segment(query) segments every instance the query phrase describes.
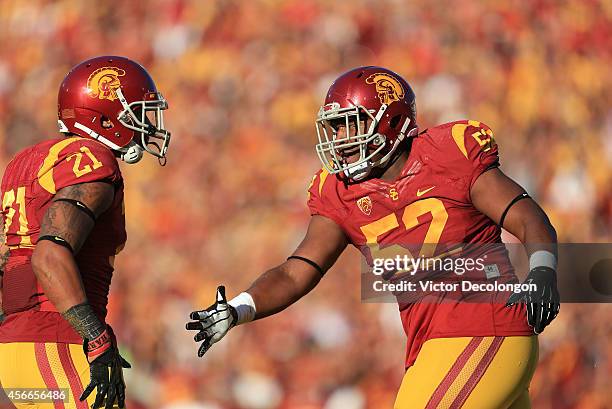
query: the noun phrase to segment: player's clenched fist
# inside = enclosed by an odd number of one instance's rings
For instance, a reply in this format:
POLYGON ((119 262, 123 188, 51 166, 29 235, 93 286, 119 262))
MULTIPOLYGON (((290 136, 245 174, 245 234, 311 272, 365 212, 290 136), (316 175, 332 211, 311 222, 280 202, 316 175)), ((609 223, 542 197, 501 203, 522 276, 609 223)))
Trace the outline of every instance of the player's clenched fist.
POLYGON ((205 310, 195 311, 190 314, 191 321, 186 324, 186 330, 196 330, 199 332, 193 337, 196 342, 203 341, 198 350, 198 356, 202 357, 212 345, 222 339, 225 335, 237 322, 237 314, 236 310, 233 306, 229 305, 226 299, 224 286, 217 287, 216 302, 205 310))

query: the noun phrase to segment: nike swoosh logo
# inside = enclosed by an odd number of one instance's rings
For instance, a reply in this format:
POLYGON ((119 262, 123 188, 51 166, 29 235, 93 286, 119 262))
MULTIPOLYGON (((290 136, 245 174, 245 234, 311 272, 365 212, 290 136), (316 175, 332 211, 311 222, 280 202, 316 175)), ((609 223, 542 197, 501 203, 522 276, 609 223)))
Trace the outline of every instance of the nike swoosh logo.
POLYGON ((418 197, 420 197, 430 191, 436 187, 437 186, 433 186, 429 188, 422 191, 419 189, 417 190, 416 195, 418 197))

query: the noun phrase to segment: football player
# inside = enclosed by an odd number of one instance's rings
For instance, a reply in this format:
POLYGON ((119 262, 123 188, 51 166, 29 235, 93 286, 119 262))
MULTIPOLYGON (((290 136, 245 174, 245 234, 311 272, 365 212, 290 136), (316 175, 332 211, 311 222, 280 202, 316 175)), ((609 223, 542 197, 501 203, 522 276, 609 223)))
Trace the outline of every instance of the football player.
POLYGON ((0 383, 5 395, 0 401, 13 403, 8 407, 49 409, 53 408, 124 407, 125 391, 122 369, 131 367, 120 355, 114 333, 105 320, 114 259, 126 242, 123 181, 117 158, 131 164, 137 163, 145 152, 165 162, 170 136, 163 123, 163 112, 168 106, 149 74, 141 65, 127 58, 115 56, 101 56, 80 63, 69 72, 61 84, 58 97, 58 122, 63 138, 45 140, 18 153, 6 167, 1 186, 3 231, 2 240, 8 247, 2 260, 2 307, 5 317, 0 327, 0 383))
MULTIPOLYGON (((419 131, 416 122, 415 96, 409 84, 396 73, 382 67, 360 67, 344 73, 332 83, 316 121, 319 140, 316 150, 323 167, 314 177, 308 193, 311 219, 303 241, 284 263, 265 272, 246 290, 228 302, 222 285, 218 290, 215 303, 205 310, 192 312, 187 329, 196 330, 195 341, 202 341, 197 355, 202 355, 234 326, 280 312, 312 290, 349 243, 356 246, 369 262, 398 243, 426 243, 418 254, 430 257, 437 255, 436 246, 499 243, 502 226, 521 240, 529 255, 530 271, 526 282, 536 284, 523 293, 492 293, 483 295, 475 302, 444 300, 449 294, 441 292, 435 302, 400 302, 400 314, 407 339, 406 373, 396 399, 395 408, 529 408, 528 386, 537 362, 537 336, 558 314, 559 298, 556 286, 556 233, 544 212, 521 187, 499 169, 498 152, 491 128, 476 120, 459 120, 419 131)), ((486 272, 505 282, 517 282, 513 270, 501 262, 486 272)), ((503 260, 508 255, 504 250, 491 255, 503 260)), ((480 269, 484 280, 490 278, 480 269)))

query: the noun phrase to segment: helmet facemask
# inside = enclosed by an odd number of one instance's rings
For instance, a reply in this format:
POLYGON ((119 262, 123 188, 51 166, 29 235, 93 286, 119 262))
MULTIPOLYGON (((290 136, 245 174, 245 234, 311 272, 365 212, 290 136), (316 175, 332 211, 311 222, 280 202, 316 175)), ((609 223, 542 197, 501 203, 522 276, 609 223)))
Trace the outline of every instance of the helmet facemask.
POLYGON ((374 168, 386 165, 399 144, 403 140, 405 132, 410 122, 408 117, 404 123, 398 136, 392 146, 388 146, 387 136, 377 132, 380 121, 388 106, 383 103, 377 113, 367 109, 362 105, 358 105, 345 108, 341 108, 338 103, 334 102, 321 107, 318 113, 316 124, 318 138, 319 142, 316 146, 317 153, 325 169, 332 174, 343 173, 349 178, 356 181, 366 178, 374 168), (345 159, 340 153, 345 150, 350 150, 355 148, 359 149, 359 158, 351 163, 347 163, 345 159), (343 138, 338 138, 338 123, 344 123, 346 133, 343 138), (355 132, 348 132, 351 124, 355 127, 355 132), (383 157, 378 158, 382 153, 383 157), (367 130, 365 128, 368 123, 367 130))
POLYGON ((163 111, 168 108, 167 102, 160 93, 149 93, 145 95, 145 100, 128 103, 119 87, 116 92, 123 109, 118 115, 117 118, 124 127, 135 131, 135 136, 128 146, 122 149, 122 159, 129 163, 136 163, 142 156, 143 150, 160 159, 160 163, 165 164, 166 155, 170 140, 170 133, 164 128, 163 111))

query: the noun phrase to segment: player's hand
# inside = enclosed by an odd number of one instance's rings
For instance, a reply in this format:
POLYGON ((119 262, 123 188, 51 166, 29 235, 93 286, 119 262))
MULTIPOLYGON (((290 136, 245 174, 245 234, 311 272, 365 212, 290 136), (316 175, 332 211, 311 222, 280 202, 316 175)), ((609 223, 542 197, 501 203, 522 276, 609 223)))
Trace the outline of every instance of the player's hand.
POLYGON ((530 271, 524 283, 536 285, 537 290, 533 291, 524 291, 520 293, 513 293, 507 301, 506 306, 510 306, 520 302, 526 302, 527 318, 528 324, 533 327, 535 334, 540 334, 544 329, 548 325, 552 322, 557 315, 560 309, 560 297, 557 288, 556 272, 552 268, 546 267, 536 267, 530 271))
POLYGON ((122 372, 122 368, 131 368, 131 366, 125 359, 121 357, 118 350, 115 336, 110 326, 108 326, 106 331, 93 341, 84 340, 84 350, 90 365, 90 381, 78 400, 84 401, 96 387, 97 391, 95 401, 92 407, 94 409, 102 407, 104 401, 106 398, 105 409, 111 409, 116 400, 120 408, 124 408, 125 404, 125 385, 122 372))
POLYGON ((195 330, 199 331, 194 337, 195 342, 203 341, 198 350, 198 357, 202 357, 212 345, 222 339, 225 335, 235 324, 237 320, 237 313, 234 307, 228 304, 226 299, 224 286, 219 286, 216 295, 216 302, 205 310, 195 311, 190 314, 190 319, 195 321, 188 322, 186 325, 186 330, 195 330))

